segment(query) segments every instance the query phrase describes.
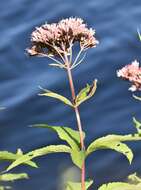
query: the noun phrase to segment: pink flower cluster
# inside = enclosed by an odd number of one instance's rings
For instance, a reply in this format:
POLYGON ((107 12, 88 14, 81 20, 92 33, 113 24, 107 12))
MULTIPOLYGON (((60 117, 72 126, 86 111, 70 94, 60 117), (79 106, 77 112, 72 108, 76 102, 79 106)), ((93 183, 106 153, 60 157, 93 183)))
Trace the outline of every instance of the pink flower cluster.
POLYGON ((95 47, 98 42, 95 38, 94 36, 95 32, 92 28, 88 29, 86 25, 82 19, 80 18, 66 18, 68 19, 64 19, 57 23, 47 24, 45 24, 41 26, 36 28, 36 30, 32 32, 31 38, 32 46, 31 48, 27 50, 30 55, 36 55, 40 54, 45 55, 43 54, 55 56, 56 55, 63 54, 64 52, 68 52, 69 54, 70 49, 75 42, 79 42, 80 43, 80 47, 84 49, 95 47))
POLYGON ((141 67, 139 67, 139 61, 138 63, 135 59, 135 61, 128 65, 127 65, 121 69, 117 71, 117 76, 122 78, 126 80, 129 80, 132 84, 132 86, 128 89, 132 91, 141 90, 141 67))

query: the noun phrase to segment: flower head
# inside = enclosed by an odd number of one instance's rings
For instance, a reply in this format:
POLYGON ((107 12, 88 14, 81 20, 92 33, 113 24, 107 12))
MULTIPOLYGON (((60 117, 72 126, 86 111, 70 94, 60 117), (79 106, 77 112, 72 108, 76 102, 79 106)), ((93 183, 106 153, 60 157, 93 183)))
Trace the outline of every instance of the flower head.
POLYGON ((76 41, 80 43, 80 48, 85 49, 95 47, 98 43, 94 36, 95 32, 92 28, 89 29, 81 18, 68 18, 62 20, 57 23, 49 24, 45 24, 39 27, 38 26, 34 32, 33 30, 31 37, 32 47, 26 51, 31 55, 42 55, 59 56, 64 55, 67 51, 68 55, 70 53, 70 49, 76 41))
POLYGON ((122 78, 126 80, 129 80, 132 84, 130 88, 128 89, 132 91, 141 90, 141 67, 139 67, 139 61, 138 63, 135 59, 135 61, 128 65, 127 65, 121 69, 117 71, 117 76, 122 78))

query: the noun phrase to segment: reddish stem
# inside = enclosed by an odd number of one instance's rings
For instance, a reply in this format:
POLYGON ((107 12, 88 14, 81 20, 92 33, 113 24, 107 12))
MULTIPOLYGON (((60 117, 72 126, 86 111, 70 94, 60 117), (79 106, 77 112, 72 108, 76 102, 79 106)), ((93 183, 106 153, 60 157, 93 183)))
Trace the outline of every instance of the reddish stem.
MULTIPOLYGON (((81 150, 85 150, 85 148, 83 136, 82 126, 81 122, 80 115, 78 108, 79 107, 74 107, 75 112, 76 116, 77 123, 79 131, 80 137, 81 150)), ((72 76, 71 71, 71 69, 69 64, 67 61, 66 65, 67 63, 67 70, 69 81, 71 91, 72 97, 73 103, 75 99, 76 98, 74 85, 72 76)), ((85 190, 85 160, 82 165, 81 172, 81 189, 84 190, 85 190)))

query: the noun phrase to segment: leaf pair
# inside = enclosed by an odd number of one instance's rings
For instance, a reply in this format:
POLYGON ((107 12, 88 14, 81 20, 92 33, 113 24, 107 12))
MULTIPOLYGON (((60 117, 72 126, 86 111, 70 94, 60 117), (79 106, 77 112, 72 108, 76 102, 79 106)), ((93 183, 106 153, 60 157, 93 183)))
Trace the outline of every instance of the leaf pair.
MULTIPOLYGON (((81 168, 84 160, 86 159, 88 155, 89 155, 95 151, 101 149, 111 149, 121 153, 126 156, 126 157, 131 165, 131 163, 133 158, 133 154, 131 149, 124 143, 122 142, 127 141, 134 141, 141 140, 140 132, 139 127, 140 129, 140 123, 136 120, 134 119, 135 126, 138 132, 138 133, 134 134, 124 135, 109 135, 97 139, 92 142, 85 151, 81 151, 79 132, 70 128, 66 127, 56 126, 50 126, 45 124, 33 125, 36 127, 48 128, 56 132, 61 140, 65 141, 69 145, 52 145, 37 149, 25 154, 25 155, 21 156, 14 161, 7 169, 7 171, 19 165, 24 163, 28 163, 29 165, 29 161, 36 157, 37 157, 52 153, 57 153, 62 152, 69 153, 71 157, 73 162, 77 167, 81 168)), ((83 138, 85 138, 85 134, 83 131, 83 138)))
POLYGON ((75 101, 72 103, 70 100, 63 96, 59 94, 53 92, 49 90, 44 89, 41 87, 40 87, 45 93, 38 94, 41 96, 46 96, 51 97, 57 99, 66 104, 72 107, 76 107, 78 106, 85 101, 93 96, 96 90, 97 86, 97 80, 94 80, 92 84, 92 85, 87 84, 87 86, 80 91, 76 97, 75 101))

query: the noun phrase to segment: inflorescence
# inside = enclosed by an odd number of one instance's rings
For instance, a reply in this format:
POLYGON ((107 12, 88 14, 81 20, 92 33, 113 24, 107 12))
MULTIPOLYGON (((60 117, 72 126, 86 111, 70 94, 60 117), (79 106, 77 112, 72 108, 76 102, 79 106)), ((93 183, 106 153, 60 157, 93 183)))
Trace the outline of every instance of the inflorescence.
POLYGON ((32 56, 46 56, 50 58, 60 58, 65 62, 64 58, 67 54, 67 56, 72 56, 72 48, 76 41, 80 44, 80 50, 81 52, 94 47, 98 44, 98 42, 94 36, 95 34, 95 30, 87 28, 87 26, 81 18, 68 18, 60 21, 58 23, 46 24, 36 28, 36 30, 32 32, 31 38, 32 46, 30 49, 27 49, 28 54, 32 56))
POLYGON ((121 69, 117 71, 117 76, 122 78, 126 80, 129 80, 132 84, 130 88, 129 89, 130 91, 134 91, 141 90, 141 67, 139 67, 139 62, 137 62, 136 60, 130 64, 125 66, 121 69))

